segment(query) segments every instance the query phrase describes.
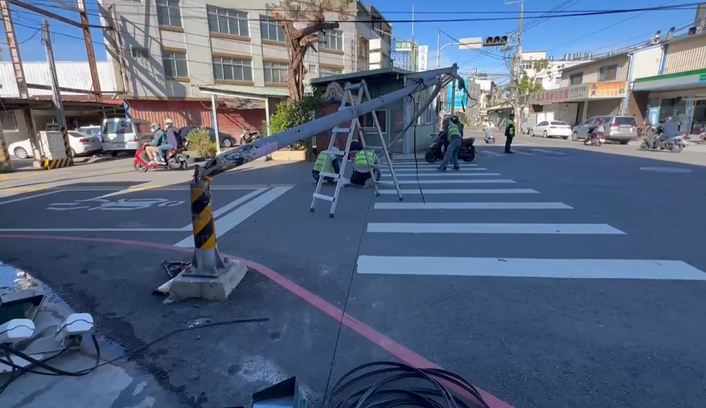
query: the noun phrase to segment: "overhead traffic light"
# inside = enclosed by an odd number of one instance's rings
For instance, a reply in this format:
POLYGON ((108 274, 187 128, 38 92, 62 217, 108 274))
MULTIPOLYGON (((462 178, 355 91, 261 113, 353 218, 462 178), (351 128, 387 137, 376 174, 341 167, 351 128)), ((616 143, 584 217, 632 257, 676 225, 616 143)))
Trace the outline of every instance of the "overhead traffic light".
POLYGON ((497 36, 493 37, 487 37, 484 41, 483 46, 489 47, 499 46, 503 46, 507 45, 508 37, 506 36, 497 36))

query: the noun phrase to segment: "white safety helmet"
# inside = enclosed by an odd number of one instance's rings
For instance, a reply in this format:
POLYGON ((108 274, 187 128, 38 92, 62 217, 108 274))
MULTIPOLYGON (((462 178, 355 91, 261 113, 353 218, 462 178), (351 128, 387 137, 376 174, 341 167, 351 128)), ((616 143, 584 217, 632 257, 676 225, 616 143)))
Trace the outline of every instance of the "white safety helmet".
POLYGON ((165 125, 167 125, 168 126, 173 124, 172 120, 170 119, 166 119, 165 121, 165 125))

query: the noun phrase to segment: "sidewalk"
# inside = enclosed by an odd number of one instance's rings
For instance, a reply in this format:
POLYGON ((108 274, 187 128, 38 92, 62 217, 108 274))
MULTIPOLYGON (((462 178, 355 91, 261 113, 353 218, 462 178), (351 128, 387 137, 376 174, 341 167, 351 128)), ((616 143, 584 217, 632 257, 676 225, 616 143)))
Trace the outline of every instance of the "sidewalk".
MULTIPOLYGON (((125 359, 115 364, 108 364, 99 368, 87 375, 79 377, 67 376, 50 376, 34 374, 25 374, 10 384, 1 395, 2 408, 91 408, 100 407, 123 408, 156 408, 185 407, 172 394, 161 387, 152 375, 145 373, 129 360, 125 359)), ((12 292, 20 289, 37 288, 45 292, 46 297, 43 305, 34 320, 36 328, 35 333, 53 331, 73 310, 45 285, 25 272, 4 264, 0 263, 0 292, 12 292)), ((96 363, 96 351, 90 337, 86 337, 81 351, 73 351, 51 360, 50 365, 61 370, 75 372, 93 367, 96 363)), ((110 360, 125 354, 121 348, 106 341, 99 339, 101 362, 110 360)), ((0 374, 0 387, 8 381, 9 374, 0 374)))

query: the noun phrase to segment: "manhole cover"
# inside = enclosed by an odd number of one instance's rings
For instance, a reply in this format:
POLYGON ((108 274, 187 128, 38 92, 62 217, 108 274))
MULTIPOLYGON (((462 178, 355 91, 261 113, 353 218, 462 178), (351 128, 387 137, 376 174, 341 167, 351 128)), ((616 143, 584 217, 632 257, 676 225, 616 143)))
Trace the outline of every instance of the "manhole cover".
POLYGON ((640 170, 647 171, 659 172, 664 173, 687 173, 692 172, 692 170, 684 168, 672 167, 641 167, 640 170))

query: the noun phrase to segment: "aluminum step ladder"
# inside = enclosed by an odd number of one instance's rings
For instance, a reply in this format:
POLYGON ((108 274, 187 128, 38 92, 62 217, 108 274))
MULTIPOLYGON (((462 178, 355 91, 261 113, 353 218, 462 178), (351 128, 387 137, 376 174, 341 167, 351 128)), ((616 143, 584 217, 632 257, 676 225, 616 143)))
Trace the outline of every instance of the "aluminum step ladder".
MULTIPOLYGON (((363 148, 367 150, 367 144, 365 140, 365 134, 377 133, 382 146, 384 161, 373 166, 368 162, 368 166, 375 169, 372 175, 373 185, 376 196, 381 196, 375 174, 387 166, 400 202, 403 200, 401 189, 395 173, 379 122, 376 111, 371 111, 374 126, 363 128, 360 123, 360 116, 351 121, 350 127, 344 128, 338 126, 332 129, 332 133, 326 155, 323 169, 327 169, 332 160, 336 156, 342 157, 342 161, 339 174, 321 171, 312 200, 310 211, 314 213, 317 199, 332 202, 329 217, 334 216, 341 188, 350 182, 344 177, 347 166, 351 146, 354 136, 358 135, 363 148), (336 180, 335 190, 333 196, 322 194, 321 189, 326 177, 336 180), (346 145, 344 151, 334 150, 338 134, 347 133, 346 145)), ((372 100, 366 83, 363 79, 361 82, 356 84, 346 83, 344 90, 344 95, 338 111, 372 100), (358 91, 354 97, 353 91, 358 91)))

